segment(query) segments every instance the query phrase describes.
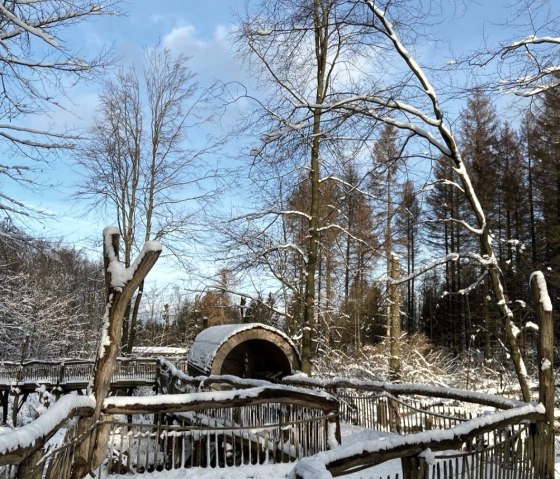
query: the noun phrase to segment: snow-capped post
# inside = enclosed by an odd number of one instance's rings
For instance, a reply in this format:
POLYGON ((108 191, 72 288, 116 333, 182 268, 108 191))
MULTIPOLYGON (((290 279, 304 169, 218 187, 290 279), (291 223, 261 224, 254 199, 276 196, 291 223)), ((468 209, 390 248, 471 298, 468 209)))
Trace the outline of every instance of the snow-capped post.
POLYGON ((539 329, 538 340, 539 389, 539 400, 545 407, 545 421, 537 422, 537 439, 541 445, 535 448, 536 479, 553 479, 555 474, 554 421, 554 397, 555 393, 553 367, 553 357, 554 339, 552 313, 552 304, 548 293, 546 281, 541 271, 537 271, 531 274, 530 283, 533 295, 534 308, 537 316, 539 329))
MULTIPOLYGON (((101 338, 96 360, 91 394, 96 402, 93 421, 100 419, 103 403, 109 392, 111 378, 118 353, 122 331, 122 324, 125 312, 135 291, 156 262, 161 252, 161 245, 156 242, 146 242, 141 252, 131 266, 127 268, 119 262, 119 240, 120 234, 118 228, 112 227, 106 227, 103 232, 104 263, 106 288, 106 305, 101 338)), ((97 460, 102 457, 106 446, 106 439, 100 430, 90 453, 90 467, 95 469, 97 460)))

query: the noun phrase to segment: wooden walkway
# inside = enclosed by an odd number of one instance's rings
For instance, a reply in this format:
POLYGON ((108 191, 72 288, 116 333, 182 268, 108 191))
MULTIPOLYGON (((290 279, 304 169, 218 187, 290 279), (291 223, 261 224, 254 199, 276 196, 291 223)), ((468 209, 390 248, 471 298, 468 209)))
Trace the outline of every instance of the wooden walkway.
MULTIPOLYGON (((27 361, 22 363, 8 362, 0 362, 0 397, 3 415, 3 424, 7 422, 9 395, 16 396, 19 410, 29 395, 36 392, 40 388, 58 396, 75 391, 79 394, 84 394, 93 376, 95 362, 91 360, 69 360, 65 361, 27 361)), ((119 358, 113 372, 111 387, 112 393, 131 395, 135 388, 143 386, 154 386, 157 369, 157 358, 130 359, 126 358, 119 358)), ((186 364, 178 364, 179 369, 186 368, 186 364)))

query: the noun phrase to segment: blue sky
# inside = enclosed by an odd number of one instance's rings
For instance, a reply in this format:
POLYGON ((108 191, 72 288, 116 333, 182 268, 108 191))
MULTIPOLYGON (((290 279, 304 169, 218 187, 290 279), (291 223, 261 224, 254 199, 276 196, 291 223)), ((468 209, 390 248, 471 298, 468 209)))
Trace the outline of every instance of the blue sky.
MULTIPOLYGON (((74 26, 61 37, 68 43, 79 45, 79 51, 86 55, 94 54, 104 47, 111 47, 119 60, 115 67, 141 64, 145 49, 160 43, 174 51, 191 57, 190 68, 197 73, 200 83, 204 86, 218 80, 247 80, 246 76, 241 70, 239 62, 234 59, 227 36, 233 25, 232 8, 241 6, 242 2, 234 0, 220 0, 218 9, 215 2, 173 1, 156 2, 141 0, 122 4, 123 13, 117 16, 103 17, 74 26)), ((53 162, 53 171, 45 171, 51 178, 45 181, 54 186, 47 191, 25 192, 25 200, 56 215, 40 233, 53 237, 62 237, 66 240, 88 246, 92 228, 100 234, 104 224, 92 215, 84 217, 82 208, 68 201, 73 188, 75 178, 68 158, 62 157, 53 162)), ((59 128, 85 128, 90 124, 97 106, 98 85, 80 83, 68 90, 73 103, 66 102, 67 111, 53 110, 49 115, 30 119, 33 126, 40 127, 55 126, 59 128)), ((12 191, 21 198, 21 192, 12 191)))
MULTIPOLYGON (((86 54, 97 51, 102 47, 112 45, 115 53, 120 57, 120 64, 125 66, 141 62, 144 47, 153 47, 158 41, 172 50, 192 57, 190 67, 197 73, 202 84, 208 84, 215 80, 230 81, 249 81, 250 75, 242 70, 240 61, 233 57, 228 36, 234 24, 232 10, 244 8, 244 0, 199 1, 195 0, 167 0, 156 2, 145 0, 132 0, 122 4, 123 15, 103 17, 74 26, 63 36, 69 44, 76 44, 86 54)), ((451 7, 454 2, 442 0, 447 7, 444 11, 444 20, 435 27, 444 41, 436 51, 425 51, 425 55, 439 55, 443 62, 452 51, 458 54, 475 49, 481 45, 484 35, 490 39, 500 37, 506 38, 514 36, 516 32, 504 30, 500 25, 512 13, 502 7, 512 2, 499 0, 459 1, 459 8, 451 7)), ((45 227, 41 227, 40 233, 53 237, 61 237, 66 241, 88 248, 95 254, 103 226, 113 221, 100 219, 93 215, 84 215, 84 208, 68 201, 74 181, 69 159, 62 158, 51 173, 54 187, 49 190, 27 195, 26 200, 58 215, 45 227)), ((69 107, 70 112, 54 111, 49 118, 38 118, 31 120, 38 125, 45 124, 83 128, 87 126, 94 115, 97 99, 97 85, 78 84, 70 90, 75 105, 69 107)))

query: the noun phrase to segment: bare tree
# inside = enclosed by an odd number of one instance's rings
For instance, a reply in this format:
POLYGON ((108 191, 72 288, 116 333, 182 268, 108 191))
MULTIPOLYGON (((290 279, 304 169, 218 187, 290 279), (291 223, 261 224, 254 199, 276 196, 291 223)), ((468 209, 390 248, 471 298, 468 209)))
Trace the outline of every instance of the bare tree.
POLYGON ((513 12, 510 19, 502 26, 500 30, 516 32, 509 39, 501 41, 497 44, 492 44, 457 62, 457 66, 471 70, 475 67, 493 68, 497 74, 498 83, 494 75, 486 86, 489 89, 525 97, 532 97, 550 89, 557 88, 560 84, 560 37, 558 33, 560 26, 560 20, 556 2, 549 0, 519 0, 511 5, 513 12))
MULTIPOLYGON (((83 178, 77 196, 86 199, 117 217, 117 224, 124 243, 124 263, 128 268, 138 241, 162 240, 169 250, 177 251, 178 244, 172 240, 187 238, 192 226, 189 221, 209 196, 199 185, 208 177, 201 159, 210 147, 203 146, 197 149, 188 146, 190 132, 193 126, 208 119, 198 116, 205 98, 204 92, 199 88, 194 75, 187 66, 188 59, 182 55, 175 57, 166 49, 154 49, 146 53, 144 72, 142 82, 134 69, 122 70, 106 84, 100 98, 100 108, 88 142, 80 150, 76 160, 83 174, 83 178)), ((134 344, 137 318, 143 287, 141 283, 132 308, 124 322, 123 343, 125 352, 130 352, 134 344)))
MULTIPOLYGON (((83 59, 61 39, 62 32, 69 26, 96 16, 109 14, 114 2, 102 4, 89 0, 6 0, 0 4, 0 40, 2 47, 0 54, 0 135, 3 147, 11 159, 0 162, 0 181, 15 183, 23 187, 31 187, 35 185, 33 174, 39 163, 46 163, 50 154, 73 147, 78 138, 63 130, 34 129, 24 123, 27 118, 44 113, 53 107, 60 107, 61 95, 65 95, 66 82, 90 78, 108 63, 109 55, 105 50, 97 58, 83 59)), ((4 217, 22 217, 30 214, 30 209, 14 196, 0 192, 0 214, 4 217)))
POLYGON ((332 274, 327 266, 321 271, 321 257, 327 262, 332 259, 327 242, 333 240, 333 231, 346 231, 332 207, 332 214, 323 214, 327 208, 326 181, 344 183, 338 176, 345 157, 343 143, 354 143, 354 149, 363 143, 363 132, 350 127, 351 120, 323 107, 339 95, 337 88, 347 87, 359 77, 361 59, 371 52, 360 34, 362 28, 350 3, 339 0, 289 0, 278 3, 262 2, 257 10, 243 22, 240 41, 247 46, 249 57, 270 93, 266 103, 261 102, 253 119, 262 134, 262 143, 254 149, 252 177, 261 199, 266 198, 267 202, 260 212, 239 218, 239 224, 245 225, 245 232, 236 243, 253 259, 245 262, 244 268, 254 263, 271 267, 272 274, 288 288, 292 297, 288 302, 296 305, 301 341, 303 371, 310 374, 314 340, 318 332, 317 321, 320 317, 319 291, 322 276, 325 281, 325 297, 328 303, 333 290, 329 280, 332 274), (307 193, 296 209, 290 206, 290 200, 304 182, 307 193), (304 242, 295 242, 290 237, 289 224, 302 226, 304 242), (299 275, 289 265, 300 264, 299 275), (262 240, 264 231, 266 241, 251 241, 255 238, 262 240), (269 234, 275 229, 276 235, 269 234))
MULTIPOLYGON (((481 252, 479 259, 490 279, 497 305, 503 317, 507 342, 521 387, 524 400, 530 400, 530 393, 526 371, 517 341, 513 321, 513 314, 507 303, 495 252, 493 248, 489 225, 470 177, 457 142, 446 121, 436 91, 424 71, 411 54, 402 41, 397 31, 388 18, 392 4, 388 2, 385 10, 381 4, 368 0, 360 0, 374 17, 370 29, 385 38, 386 44, 404 64, 410 75, 409 80, 399 86, 399 96, 392 89, 389 94, 372 94, 345 100, 349 112, 362 114, 408 132, 411 137, 419 138, 452 163, 457 180, 454 186, 462 192, 471 211, 475 224, 470 224, 466 219, 454 218, 450 220, 459 224, 478 238, 481 252)), ((328 104, 323 108, 331 108, 328 104)))
POLYGON ((102 293, 101 265, 89 260, 78 251, 53 242, 31 237, 8 225, 2 225, 10 238, 0 236, 0 336, 3 340, 3 347, 0 355, 3 360, 13 360, 22 358, 22 344, 27 343, 25 358, 88 357, 93 353, 94 345, 91 341, 91 334, 97 329, 102 293))

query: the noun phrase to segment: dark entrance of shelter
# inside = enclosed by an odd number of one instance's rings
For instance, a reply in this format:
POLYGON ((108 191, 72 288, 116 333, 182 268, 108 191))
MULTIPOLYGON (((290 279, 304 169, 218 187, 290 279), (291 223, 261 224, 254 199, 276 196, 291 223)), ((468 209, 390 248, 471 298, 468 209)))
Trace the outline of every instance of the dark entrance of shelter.
POLYGON ((264 379, 271 381, 277 380, 292 373, 300 368, 300 359, 296 346, 288 336, 276 328, 258 323, 215 325, 199 333, 189 350, 188 357, 188 371, 190 375, 232 375, 245 378, 264 379))
POLYGON ((275 344, 267 340, 253 339, 239 344, 233 348, 225 358, 223 362, 220 374, 228 374, 240 377, 273 380, 283 377, 291 373, 291 366, 284 352, 275 344))

